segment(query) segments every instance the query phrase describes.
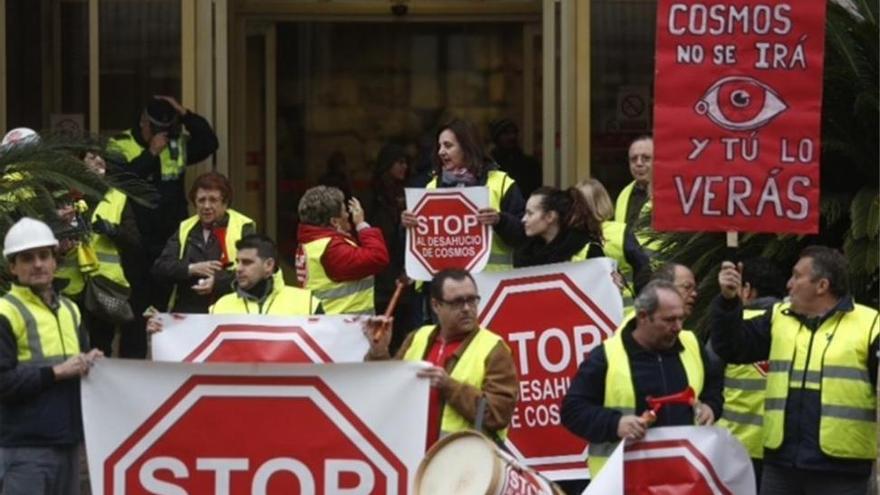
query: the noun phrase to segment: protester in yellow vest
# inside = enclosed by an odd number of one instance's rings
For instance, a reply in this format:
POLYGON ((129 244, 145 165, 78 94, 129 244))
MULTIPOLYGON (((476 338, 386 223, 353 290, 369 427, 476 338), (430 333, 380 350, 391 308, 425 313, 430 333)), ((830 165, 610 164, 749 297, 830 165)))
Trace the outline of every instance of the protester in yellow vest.
POLYGON ((673 394, 692 386, 700 402, 694 407, 670 404, 659 411, 655 426, 694 425, 709 425, 720 416, 722 403, 721 394, 722 381, 720 371, 711 367, 708 357, 694 334, 682 329, 685 314, 684 303, 675 285, 665 280, 654 280, 646 285, 635 300, 636 316, 613 336, 591 352, 579 368, 563 401, 561 414, 563 424, 573 433, 589 441, 589 470, 594 479, 619 441, 624 438, 641 439, 650 425, 640 416, 647 408, 646 397, 673 394))
POLYGON ((651 187, 654 152, 653 138, 648 135, 637 137, 630 145, 628 151, 628 160, 630 173, 634 180, 625 187, 617 197, 614 220, 633 226, 640 216, 644 213, 650 212, 651 206, 651 187))
MULTIPOLYGON (((477 218, 481 224, 491 225, 493 229, 493 240, 489 260, 484 270, 489 271, 509 270, 512 266, 513 250, 526 240, 521 220, 524 210, 524 201, 519 189, 511 177, 499 169, 482 146, 477 127, 473 123, 460 119, 454 119, 439 129, 433 156, 434 166, 434 177, 427 185, 427 189, 454 187, 485 186, 489 189, 489 207, 480 209, 477 218)), ((408 228, 416 228, 416 217, 409 211, 404 211, 401 215, 402 224, 408 228)))
POLYGON ((297 285, 310 290, 321 300, 326 314, 372 314, 374 310, 374 276, 386 268, 389 262, 389 256, 381 230, 370 226, 364 219, 364 212, 357 198, 350 198, 347 209, 343 192, 336 187, 318 186, 306 191, 300 201, 298 209, 300 223, 297 234, 299 244, 296 253, 297 285))
POLYGON ((573 261, 581 261, 591 258, 603 257, 601 226, 578 189, 573 186, 564 191, 554 187, 543 186, 539 188, 529 197, 522 220, 527 240, 514 252, 514 267, 524 267, 573 261))
MULTIPOLYGON (((150 183, 158 193, 156 208, 148 208, 136 203, 132 204, 143 241, 139 263, 133 263, 129 281, 132 285, 131 303, 135 312, 141 312, 149 306, 164 308, 168 301, 171 288, 151 277, 151 267, 162 252, 169 237, 177 231, 180 223, 189 216, 185 182, 185 171, 188 166, 197 164, 211 157, 220 144, 210 124, 205 118, 186 108, 173 97, 157 95, 149 99, 135 117, 129 129, 111 138, 108 144, 106 158, 112 162, 119 162, 122 169, 150 183)), ((133 331, 141 336, 141 358, 146 352, 146 341, 143 337, 143 321, 137 320, 132 325, 126 325, 126 331, 133 331)))
MULTIPOLYGON (((757 363, 741 364, 728 364, 725 368, 724 399, 723 417, 718 421, 717 425, 729 430, 744 446, 752 459, 756 481, 760 487, 763 452, 763 436, 764 392, 766 385, 767 361, 757 363)), ((739 296, 744 308, 743 318, 749 319, 761 316, 784 297, 785 278, 775 262, 766 258, 751 258, 743 261, 742 284, 739 296)))
MULTIPOLYGON (((110 188, 102 199, 93 209, 90 217, 92 233, 89 244, 95 255, 97 262, 96 268, 84 274, 86 278, 103 277, 126 289, 131 287, 125 269, 131 260, 141 254, 141 239, 134 213, 125 194, 118 189, 110 188)), ((112 354, 112 343, 116 333, 116 324, 101 315, 91 313, 85 304, 81 305, 84 323, 89 332, 91 344, 101 350, 107 357, 112 354)), ((107 166, 102 156, 95 151, 86 151, 82 158, 87 167, 93 172, 102 176, 106 175, 107 166)), ((121 335, 119 349, 123 357, 135 357, 122 353, 137 336, 125 334, 129 330, 128 326, 121 335)), ((146 338, 142 332, 139 338, 146 338)))
POLYGON ((578 189, 582 192, 591 211, 601 223, 603 238, 603 248, 605 255, 617 261, 619 270, 626 281, 626 287, 625 299, 629 299, 630 304, 635 294, 634 285, 637 275, 650 268, 648 256, 644 252, 639 242, 625 222, 621 222, 614 219, 614 209, 609 195, 603 184, 596 179, 590 178, 582 181, 577 184, 578 189))
POLYGON ((319 300, 308 290, 290 286, 286 286, 277 263, 277 250, 274 242, 263 234, 250 234, 237 241, 236 278, 233 284, 233 292, 221 297, 210 309, 211 314, 262 314, 303 316, 323 313, 319 300))
POLYGON ((824 246, 810 246, 801 253, 787 285, 789 301, 774 305, 772 310, 759 317, 745 320, 739 295, 741 288, 741 268, 730 262, 723 262, 718 278, 722 294, 712 303, 711 340, 714 350, 729 363, 748 363, 769 359, 763 425, 764 456, 761 495, 826 493, 843 494, 866 493, 872 466, 877 454, 876 395, 878 336, 878 310, 855 303, 849 292, 846 258, 840 252, 824 246))
MULTIPOLYGON (((480 299, 475 282, 467 270, 449 269, 437 273, 430 284, 431 306, 437 316, 438 324, 424 326, 410 333, 394 358, 412 361, 428 361, 432 366, 419 372, 419 376, 430 380, 432 387, 429 409, 427 448, 443 435, 475 427, 480 424, 484 433, 499 442, 504 439, 516 405, 518 390, 516 370, 511 352, 501 337, 487 329, 478 326, 477 309, 480 299), (481 403, 485 404, 485 417, 477 418, 481 403)), ((377 316, 367 323, 366 333, 372 343, 366 360, 389 360, 390 321, 377 316)))
POLYGON ((0 298, 0 427, 0 470, 3 474, 3 494, 20 494, 78 493, 81 444, 83 440, 79 378, 87 374, 91 366, 101 355, 100 349, 88 351, 87 340, 76 304, 56 291, 52 285, 56 265, 55 250, 59 244, 50 228, 43 222, 25 217, 14 224, 5 235, 3 252, 13 279, 10 290, 0 298))
POLYGON ((208 172, 197 177, 192 186, 189 196, 198 213, 180 223, 177 233, 169 238, 161 255, 153 265, 152 274, 158 281, 175 284, 168 306, 168 312, 189 313, 207 313, 208 309, 215 300, 232 290, 236 255, 235 243, 243 237, 255 231, 255 222, 246 216, 230 208, 233 192, 230 182, 225 176, 216 172, 208 172))

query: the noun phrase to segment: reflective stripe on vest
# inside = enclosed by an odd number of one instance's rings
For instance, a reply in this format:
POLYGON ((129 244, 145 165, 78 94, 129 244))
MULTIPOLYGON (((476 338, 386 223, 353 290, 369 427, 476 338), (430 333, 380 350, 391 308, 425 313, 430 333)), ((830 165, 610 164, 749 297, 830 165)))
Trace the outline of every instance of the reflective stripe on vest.
MULTIPOLYGON (((502 339, 496 334, 487 329, 479 328, 476 335, 472 338, 449 374, 451 378, 459 382, 481 389, 485 378, 485 362, 488 357, 502 339)), ((403 358, 408 361, 423 361, 429 349, 429 341, 437 326, 433 325, 427 325, 418 329, 414 335, 412 341, 403 358)), ((444 403, 440 428, 442 436, 456 432, 474 428, 473 424, 461 415, 453 408, 444 403)), ((507 435, 507 428, 503 430, 495 432, 502 441, 507 435)), ((434 428, 434 424, 427 427, 434 428)))
POLYGON ((855 303, 853 311, 838 312, 825 320, 813 333, 794 316, 787 314, 790 303, 774 305, 771 322, 770 366, 767 381, 764 422, 764 447, 772 449, 779 448, 784 438, 786 403, 789 390, 801 388, 820 391, 819 448, 828 456, 846 459, 875 459, 877 450, 875 410, 876 406, 876 392, 867 371, 870 344, 878 336, 878 311, 855 303))
POLYGON ((282 286, 280 290, 275 290, 267 297, 262 306, 257 302, 243 298, 236 292, 224 295, 210 308, 210 314, 260 314, 298 316, 313 315, 319 303, 309 290, 287 286, 282 286))
MULTIPOLYGON (((497 170, 490 170, 487 175, 486 186, 489 192, 489 206, 497 211, 501 212, 501 204, 502 200, 515 181, 503 171, 497 170)), ((500 236, 493 232, 493 239, 489 258, 484 270, 488 272, 499 271, 504 271, 512 269, 513 257, 513 250, 504 243, 500 236)), ((426 185, 426 189, 437 189, 438 179, 435 177, 426 185)))
POLYGON ((604 241, 603 250, 605 255, 617 261, 618 267, 621 272, 628 281, 632 283, 632 268, 626 260, 624 248, 626 228, 626 223, 615 221, 605 221, 601 224, 604 241))
POLYGON ((78 333, 80 322, 80 314, 74 303, 65 297, 59 295, 59 306, 56 313, 46 306, 41 299, 28 288, 13 284, 11 291, 0 298, 0 315, 4 316, 9 323, 17 345, 17 358, 20 364, 31 366, 45 366, 57 364, 80 352, 78 333))
MULTIPOLYGON (((617 331, 614 336, 603 343, 608 364, 605 380, 605 386, 604 407, 620 411, 624 415, 635 414, 636 403, 634 385, 630 367, 629 358, 624 347, 622 336, 623 331, 617 331)), ((683 346, 683 350, 679 354, 679 358, 685 371, 688 383, 694 390, 698 398, 702 391, 705 377, 699 342, 694 333, 687 330, 682 330, 679 335, 679 340, 683 346)), ((589 466, 591 478, 595 479, 610 454, 619 442, 592 443, 589 446, 589 466)))
MULTIPOLYGON (((763 429, 764 400, 766 384, 766 376, 757 368, 757 364, 730 364, 725 367, 723 415, 716 424, 726 429, 743 444, 752 459, 763 459, 763 429)), ((747 309, 743 311, 743 319, 749 319, 758 317, 764 314, 764 310, 747 309)))
MULTIPOLYGON (((120 263, 120 257, 115 243, 107 236, 103 234, 93 233, 91 237, 91 245, 95 252, 99 262, 97 270, 90 275, 101 275, 125 287, 130 287, 120 263)), ((127 198, 125 194, 118 190, 110 188, 92 214, 91 221, 95 222, 99 217, 116 227, 120 225, 127 198)))
MULTIPOLYGON (((322 301, 325 314, 373 314, 374 308, 374 278, 370 277, 348 282, 336 282, 329 278, 321 260, 331 240, 331 236, 304 243, 301 247, 306 258, 305 288, 311 290, 313 295, 322 301)), ((345 240, 353 246, 358 246, 352 239, 345 240)))
MULTIPOLYGON (((169 181, 178 180, 184 172, 187 163, 186 156, 186 151, 187 135, 183 134, 178 138, 178 159, 172 160, 169 149, 167 146, 159 153, 161 178, 162 181, 169 181)), ((127 162, 130 162, 142 154, 145 149, 136 140, 133 135, 131 130, 127 130, 118 137, 111 138, 108 143, 108 149, 121 153, 125 158, 127 162)))
MULTIPOLYGON (((231 208, 227 210, 228 218, 224 243, 227 259, 231 264, 227 269, 234 272, 236 267, 237 252, 236 243, 243 237, 243 229, 248 225, 255 225, 255 221, 231 208)), ((184 257, 189 233, 195 228, 199 227, 199 219, 198 215, 194 215, 181 222, 178 233, 179 249, 178 259, 183 261, 184 257)), ((168 310, 171 311, 177 299, 177 288, 178 284, 175 284, 169 299, 168 310)))

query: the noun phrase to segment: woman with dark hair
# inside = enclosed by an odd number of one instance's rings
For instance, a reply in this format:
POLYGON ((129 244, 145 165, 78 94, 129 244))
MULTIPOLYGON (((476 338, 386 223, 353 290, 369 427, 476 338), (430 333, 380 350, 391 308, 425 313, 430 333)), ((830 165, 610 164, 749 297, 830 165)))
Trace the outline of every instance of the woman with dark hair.
MULTIPOLYGON (((382 231, 390 259, 389 265, 381 272, 375 276, 375 310, 378 315, 384 313, 396 288, 396 281, 404 276, 405 246, 400 214, 405 210, 405 193, 404 189, 409 173, 409 161, 406 151, 402 146, 388 142, 379 152, 372 182, 372 197, 366 210, 368 222, 382 231)), ((392 336, 389 348, 393 354, 403 341, 408 331, 419 326, 422 322, 420 317, 418 300, 412 286, 405 288, 394 313, 392 336)))
MULTIPOLYGON (((434 156, 434 178, 426 185, 427 189, 453 187, 487 186, 489 193, 489 207, 480 209, 478 215, 478 222, 492 226, 494 233, 489 262, 486 266, 485 271, 499 271, 512 268, 512 251, 526 239, 520 219, 524 210, 524 201, 515 181, 494 163, 482 145, 477 127, 473 123, 460 119, 455 119, 440 128, 437 137, 434 156)), ((405 210, 402 214, 402 224, 408 228, 413 228, 416 224, 415 215, 405 210)))
POLYGON ((553 187, 540 187, 529 197, 522 220, 527 241, 514 252, 514 267, 524 267, 571 261, 578 261, 603 256, 601 225, 591 212, 588 205, 580 191, 573 187, 563 190, 553 187))
POLYGON ((177 232, 169 238, 161 254, 152 267, 152 274, 157 280, 175 284, 166 310, 181 313, 207 313, 213 301, 231 291, 235 272, 236 242, 246 235, 255 232, 255 221, 230 208, 233 194, 230 180, 218 172, 208 172, 197 177, 189 191, 189 199, 195 207, 197 214, 181 222, 177 232))

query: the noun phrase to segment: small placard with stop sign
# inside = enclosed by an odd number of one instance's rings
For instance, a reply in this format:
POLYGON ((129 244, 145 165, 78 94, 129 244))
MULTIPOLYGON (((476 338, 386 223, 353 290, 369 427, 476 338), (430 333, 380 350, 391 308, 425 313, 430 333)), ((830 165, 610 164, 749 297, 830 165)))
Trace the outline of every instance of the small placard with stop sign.
POLYGON ((465 188, 430 189, 406 189, 407 208, 416 216, 417 227, 407 229, 405 269, 410 278, 418 280, 429 280, 439 271, 449 268, 462 268, 474 273, 482 271, 489 259, 492 241, 492 230, 489 225, 481 224, 478 220, 479 209, 489 207, 489 195, 487 187, 469 187, 465 188))
POLYGON ((423 455, 427 426, 428 382, 415 375, 425 364, 404 362, 334 365, 267 365, 164 363, 105 359, 96 365, 82 386, 83 412, 92 494, 278 494, 287 493, 408 494, 417 466, 423 455))

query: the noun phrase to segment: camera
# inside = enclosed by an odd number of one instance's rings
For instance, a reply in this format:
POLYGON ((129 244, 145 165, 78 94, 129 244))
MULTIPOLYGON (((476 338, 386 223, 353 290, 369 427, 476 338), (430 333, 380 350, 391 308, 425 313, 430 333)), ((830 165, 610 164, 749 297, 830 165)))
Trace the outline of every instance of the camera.
POLYGON ((405 2, 397 1, 392 4, 391 9, 391 13, 395 16, 401 17, 406 15, 408 12, 408 7, 405 2))

